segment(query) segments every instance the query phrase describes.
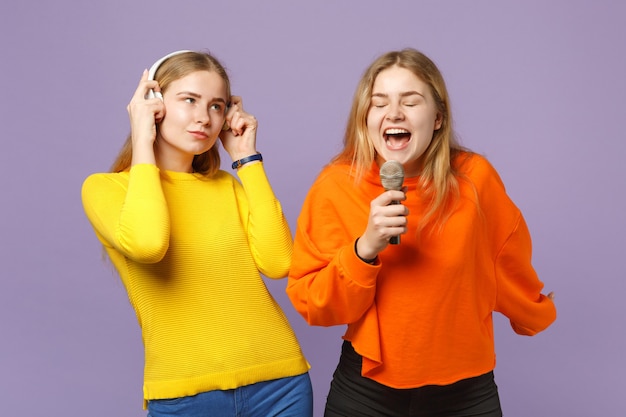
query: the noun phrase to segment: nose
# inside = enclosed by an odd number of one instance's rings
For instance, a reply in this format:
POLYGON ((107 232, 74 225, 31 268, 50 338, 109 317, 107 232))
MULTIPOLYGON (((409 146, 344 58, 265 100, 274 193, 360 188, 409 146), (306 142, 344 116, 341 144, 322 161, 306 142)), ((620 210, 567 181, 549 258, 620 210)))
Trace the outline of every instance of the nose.
POLYGON ((196 123, 200 124, 204 126, 209 126, 211 122, 210 118, 210 114, 208 110, 209 109, 203 109, 199 106, 196 112, 195 119, 196 119, 196 123))
POLYGON ((404 114, 402 111, 400 104, 393 103, 389 105, 389 110, 386 116, 388 120, 396 121, 401 120, 404 118, 404 114))

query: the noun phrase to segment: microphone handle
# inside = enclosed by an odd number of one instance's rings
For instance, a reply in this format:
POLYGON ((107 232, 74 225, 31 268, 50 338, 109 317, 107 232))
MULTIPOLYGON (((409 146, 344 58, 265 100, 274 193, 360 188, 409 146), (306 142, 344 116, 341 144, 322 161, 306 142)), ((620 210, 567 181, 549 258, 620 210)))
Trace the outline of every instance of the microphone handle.
MULTIPOLYGON (((397 245, 400 244, 400 235, 395 235, 397 236, 392 236, 389 241, 389 244, 393 245, 397 245)), ((400 204, 400 202, 398 201, 391 201, 390 205, 391 204, 400 204)))

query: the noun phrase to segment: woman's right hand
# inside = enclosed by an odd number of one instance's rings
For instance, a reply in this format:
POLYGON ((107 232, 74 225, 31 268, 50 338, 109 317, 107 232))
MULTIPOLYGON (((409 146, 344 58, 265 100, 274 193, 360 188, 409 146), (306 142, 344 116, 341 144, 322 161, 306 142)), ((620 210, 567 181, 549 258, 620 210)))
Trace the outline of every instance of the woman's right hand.
POLYGON ((406 232, 408 208, 401 204, 390 204, 394 201, 404 201, 406 198, 406 188, 401 191, 395 190, 386 191, 371 201, 368 222, 366 229, 362 236, 358 240, 356 249, 358 256, 364 259, 375 259, 379 252, 386 248, 391 237, 400 235, 406 232))
POLYGON ((133 151, 133 158, 132 164, 143 163, 155 163, 153 145, 156 138, 156 123, 163 119, 165 112, 165 108, 162 99, 158 98, 147 98, 148 93, 151 89, 155 91, 160 91, 157 81, 153 80, 148 80, 148 71, 144 70, 140 81, 136 90, 127 107, 130 120, 133 151))

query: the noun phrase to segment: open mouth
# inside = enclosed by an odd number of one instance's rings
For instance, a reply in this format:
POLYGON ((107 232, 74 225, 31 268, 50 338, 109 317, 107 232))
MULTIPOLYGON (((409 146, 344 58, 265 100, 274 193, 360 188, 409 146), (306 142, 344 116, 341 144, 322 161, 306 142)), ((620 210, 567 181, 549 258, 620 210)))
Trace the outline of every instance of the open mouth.
POLYGON ((392 128, 385 130, 384 135, 385 142, 388 147, 392 149, 398 149, 403 147, 411 140, 411 135, 409 131, 405 129, 397 128, 392 128))

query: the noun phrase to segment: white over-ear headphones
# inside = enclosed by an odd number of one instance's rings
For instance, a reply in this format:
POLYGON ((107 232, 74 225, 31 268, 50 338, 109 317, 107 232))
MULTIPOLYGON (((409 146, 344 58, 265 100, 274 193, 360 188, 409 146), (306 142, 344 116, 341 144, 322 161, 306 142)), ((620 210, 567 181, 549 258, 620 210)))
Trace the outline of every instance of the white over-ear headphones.
MULTIPOLYGON (((190 50, 179 50, 168 54, 164 56, 158 60, 153 64, 149 70, 148 75, 148 80, 154 80, 155 75, 158 69, 163 62, 172 57, 183 53, 194 52, 190 50)), ((163 100, 163 95, 159 92, 155 92, 151 88, 145 98, 158 98, 163 100)), ((221 130, 226 131, 230 129, 227 121, 224 121, 224 124, 221 130)), ((227 104, 227 111, 229 106, 227 104)))
MULTIPOLYGON (((153 64, 149 70, 148 76, 148 80, 154 80, 155 75, 158 69, 163 62, 173 56, 188 52, 193 52, 189 50, 179 50, 166 55, 158 60, 153 64)), ((151 88, 145 98, 152 98, 159 97, 162 101, 162 96, 160 92, 154 92, 151 88)))

